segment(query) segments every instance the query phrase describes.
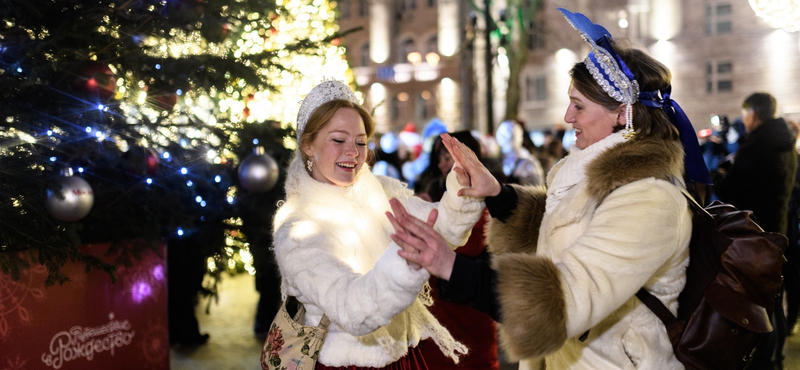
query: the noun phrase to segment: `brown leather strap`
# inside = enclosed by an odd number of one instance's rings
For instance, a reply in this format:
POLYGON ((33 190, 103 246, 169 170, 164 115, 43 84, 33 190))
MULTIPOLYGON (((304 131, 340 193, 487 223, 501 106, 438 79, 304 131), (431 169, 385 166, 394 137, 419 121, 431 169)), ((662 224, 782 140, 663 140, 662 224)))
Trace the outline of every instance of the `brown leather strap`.
POLYGON ((644 288, 640 288, 640 290, 636 293, 636 297, 640 300, 667 326, 671 325, 677 321, 677 319, 661 301, 644 288))

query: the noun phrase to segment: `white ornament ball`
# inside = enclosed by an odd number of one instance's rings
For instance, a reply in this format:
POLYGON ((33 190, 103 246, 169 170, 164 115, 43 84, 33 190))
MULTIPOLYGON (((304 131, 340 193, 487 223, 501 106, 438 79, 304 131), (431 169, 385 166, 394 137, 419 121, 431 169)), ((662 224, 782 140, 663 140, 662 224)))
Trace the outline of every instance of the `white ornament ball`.
POLYGON ((270 191, 276 184, 279 177, 279 168, 276 161, 272 157, 267 154, 259 154, 255 153, 250 155, 241 162, 238 172, 238 177, 243 188, 254 193, 260 193, 270 191))
POLYGON ((58 196, 53 189, 47 189, 47 195, 46 206, 50 214, 56 219, 67 222, 73 222, 81 219, 89 213, 93 205, 94 198, 93 191, 88 182, 81 178, 76 176, 67 176, 58 179, 57 181, 61 186, 60 192, 63 196, 63 199, 58 196))

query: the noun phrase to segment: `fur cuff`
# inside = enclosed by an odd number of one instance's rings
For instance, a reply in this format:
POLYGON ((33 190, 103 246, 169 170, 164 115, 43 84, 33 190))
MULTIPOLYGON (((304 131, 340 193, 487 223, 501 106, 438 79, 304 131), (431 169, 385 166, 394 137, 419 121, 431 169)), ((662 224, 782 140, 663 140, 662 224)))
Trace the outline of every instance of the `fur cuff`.
POLYGON ((544 187, 522 186, 512 185, 518 196, 518 203, 510 218, 505 223, 493 218, 487 223, 486 238, 489 250, 492 254, 513 253, 532 253, 536 251, 540 225, 545 211, 546 191, 544 187))
POLYGON ((498 274, 498 292, 501 309, 500 342, 512 361, 517 361, 526 358, 540 357, 558 350, 567 339, 566 326, 566 306, 557 268, 551 260, 533 255, 511 253, 493 257, 493 268, 498 274))

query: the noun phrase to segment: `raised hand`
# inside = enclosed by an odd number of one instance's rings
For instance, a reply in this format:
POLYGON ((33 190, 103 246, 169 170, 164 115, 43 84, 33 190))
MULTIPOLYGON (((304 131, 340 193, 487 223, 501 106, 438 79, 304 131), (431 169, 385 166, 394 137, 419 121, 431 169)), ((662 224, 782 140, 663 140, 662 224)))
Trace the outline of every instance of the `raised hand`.
POLYGON ((455 260, 456 255, 447 242, 433 227, 439 213, 435 208, 429 215, 426 223, 409 214, 397 199, 391 199, 390 204, 394 214, 387 212, 387 216, 395 229, 395 233, 390 236, 402 249, 397 254, 406 259, 412 267, 421 266, 434 276, 449 280, 455 260))
POLYGON ((458 196, 467 196, 480 198, 497 195, 501 190, 501 185, 497 180, 480 161, 474 152, 468 147, 445 132, 441 135, 443 143, 453 158, 456 164, 454 169, 461 184, 467 187, 458 191, 458 196))

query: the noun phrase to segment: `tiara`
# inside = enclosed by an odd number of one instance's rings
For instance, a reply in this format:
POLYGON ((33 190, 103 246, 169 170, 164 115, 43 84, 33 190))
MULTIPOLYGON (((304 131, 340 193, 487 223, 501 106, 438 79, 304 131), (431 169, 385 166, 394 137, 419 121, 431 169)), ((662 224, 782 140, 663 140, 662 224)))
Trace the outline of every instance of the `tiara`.
POLYGON ((342 82, 337 80, 328 80, 322 82, 313 88, 304 98, 299 109, 296 123, 297 139, 299 141, 309 118, 315 110, 325 103, 335 100, 345 100, 357 104, 361 104, 353 91, 349 86, 342 82))

